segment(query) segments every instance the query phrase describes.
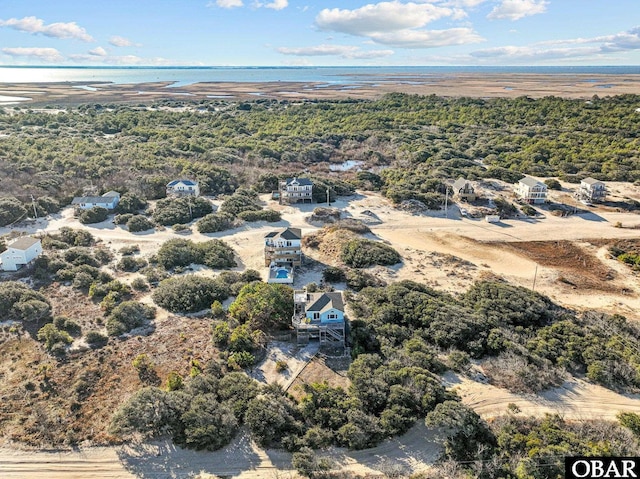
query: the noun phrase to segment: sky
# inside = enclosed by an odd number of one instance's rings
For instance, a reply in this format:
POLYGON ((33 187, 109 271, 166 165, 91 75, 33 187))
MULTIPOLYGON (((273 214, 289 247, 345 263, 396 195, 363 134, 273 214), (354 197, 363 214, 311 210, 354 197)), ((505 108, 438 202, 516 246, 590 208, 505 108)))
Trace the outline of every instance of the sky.
POLYGON ((359 0, 70 0, 0 0, 0 65, 139 66, 332 66, 482 65, 640 65, 640 6, 637 0, 410 0, 373 1, 359 0))

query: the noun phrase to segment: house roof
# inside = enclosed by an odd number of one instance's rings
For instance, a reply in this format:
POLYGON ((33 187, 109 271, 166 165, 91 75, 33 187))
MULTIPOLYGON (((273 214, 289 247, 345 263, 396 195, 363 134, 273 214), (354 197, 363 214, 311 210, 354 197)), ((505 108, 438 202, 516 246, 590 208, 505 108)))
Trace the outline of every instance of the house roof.
POLYGON ((288 240, 299 240, 302 238, 301 229, 299 228, 287 228, 282 231, 276 231, 270 232, 265 235, 265 238, 275 238, 279 237, 288 240))
POLYGON ((24 237, 19 238, 7 247, 19 250, 25 250, 29 248, 35 244, 40 243, 40 239, 35 238, 27 236, 22 236, 24 237))
POLYGON ((112 201, 114 197, 108 196, 89 196, 85 197, 76 197, 72 200, 72 204, 77 204, 96 203, 94 204, 103 203, 108 203, 112 201))
POLYGON ((120 197, 120 193, 112 190, 113 191, 109 191, 101 196, 105 197, 120 197))
POLYGON ((194 180, 182 179, 180 180, 174 180, 170 182, 165 186, 168 187, 173 187, 179 184, 183 184, 187 186, 197 186, 198 182, 194 180))
POLYGON ((467 183, 469 183, 468 180, 467 180, 463 178, 460 178, 456 180, 453 185, 454 190, 457 192, 464 188, 467 183))
POLYGON ((287 178, 286 181, 286 185, 288 186, 292 184, 294 182, 298 183, 298 185, 303 186, 311 186, 314 184, 313 183, 310 179, 306 178, 297 178, 293 177, 295 178, 287 178))
POLYGON ((539 185, 546 186, 545 184, 539 181, 534 178, 527 176, 526 176, 518 181, 521 183, 531 187, 537 186, 539 185))
POLYGON ((604 184, 604 183, 600 181, 590 177, 584 178, 586 179, 580 180, 584 183, 589 185, 600 184, 604 184))
POLYGON ((321 313, 331 309, 336 309, 340 311, 344 311, 344 305, 341 292, 332 292, 328 293, 313 293, 309 294, 310 301, 307 303, 306 312, 312 311, 321 313))

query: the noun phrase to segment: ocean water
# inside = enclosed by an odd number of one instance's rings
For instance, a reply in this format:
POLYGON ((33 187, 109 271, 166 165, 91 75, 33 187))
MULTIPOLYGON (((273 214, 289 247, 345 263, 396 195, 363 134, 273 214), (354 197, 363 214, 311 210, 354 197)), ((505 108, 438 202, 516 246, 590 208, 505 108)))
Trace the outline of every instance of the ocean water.
POLYGON ((640 75, 640 66, 517 66, 501 67, 452 66, 358 67, 50 67, 0 66, 0 83, 40 83, 75 82, 84 83, 111 82, 119 84, 157 82, 172 82, 172 87, 202 82, 319 82, 329 84, 347 84, 366 82, 378 83, 382 81, 407 82, 423 81, 430 77, 454 76, 461 73, 489 74, 494 73, 575 74, 589 75, 606 74, 618 75, 625 74, 640 75))

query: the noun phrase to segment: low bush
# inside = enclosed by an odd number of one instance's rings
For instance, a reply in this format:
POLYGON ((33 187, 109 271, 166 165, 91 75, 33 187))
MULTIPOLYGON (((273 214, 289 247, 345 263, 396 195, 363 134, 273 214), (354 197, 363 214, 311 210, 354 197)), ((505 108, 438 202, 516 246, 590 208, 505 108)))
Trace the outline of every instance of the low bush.
POLYGON ((232 217, 227 214, 216 213, 212 213, 205 216, 196 223, 196 226, 199 232, 204 234, 208 233, 212 233, 226 230, 232 227, 232 217))
POLYGON ((277 222, 281 220, 281 213, 275 210, 265 209, 266 210, 252 211, 244 211, 238 214, 238 218, 248 222, 262 221, 271 222, 277 222))
POLYGON ((235 252, 228 244, 221 240, 215 239, 200 243, 194 243, 193 241, 184 239, 172 239, 163 244, 155 257, 156 262, 166 269, 188 266, 193 263, 198 264, 202 264, 211 268, 218 269, 230 268, 236 266, 236 262, 234 258, 235 252))
POLYGON ((100 348, 107 344, 108 340, 108 337, 101 333, 97 331, 90 331, 85 334, 85 339, 88 345, 93 348, 100 348))
POLYGON ((229 287, 223 282, 215 279, 192 275, 190 276, 170 278, 162 281, 154 292, 153 297, 154 302, 160 306, 172 312, 186 313, 199 311, 210 308, 214 301, 224 301, 229 295, 229 287))
POLYGON ((399 263, 401 260, 399 253, 394 249, 386 244, 365 239, 352 239, 343 246, 341 254, 341 258, 344 263, 355 268, 361 268, 373 265, 393 265, 399 263))
POLYGON ((155 308, 133 301, 125 301, 115 307, 108 318, 106 324, 107 331, 110 336, 117 336, 123 334, 143 325, 155 318, 155 308))
POLYGON ((147 261, 143 258, 136 258, 129 256, 124 256, 118 263, 116 267, 119 270, 129 272, 135 272, 147 266, 147 261))
POLYGON ((149 230, 154 228, 154 224, 148 219, 142 215, 134 215, 127 221, 126 226, 130 232, 140 232, 149 230))
POLYGON ((80 213, 79 220, 82 224, 92 224, 99 223, 105 221, 108 217, 109 212, 106 208, 98 207, 94 207, 90 209, 85 210, 80 213))
POLYGON ((212 212, 213 208, 210 201, 200 197, 196 198, 186 197, 184 198, 168 198, 158 201, 152 216, 155 223, 166 226, 189 223, 194 219, 202 217, 212 212))

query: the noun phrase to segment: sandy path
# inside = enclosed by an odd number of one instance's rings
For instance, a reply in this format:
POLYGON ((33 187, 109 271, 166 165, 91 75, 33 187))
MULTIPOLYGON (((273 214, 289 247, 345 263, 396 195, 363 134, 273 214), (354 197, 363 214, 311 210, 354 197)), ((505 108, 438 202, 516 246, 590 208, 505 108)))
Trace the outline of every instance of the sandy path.
MULTIPOLYGON (((212 452, 201 452, 179 449, 167 441, 108 448, 89 448, 71 452, 29 452, 0 448, 0 476, 4 479, 19 479, 42 478, 50 479, 127 478, 139 477, 148 479, 192 477, 196 474, 203 473, 247 479, 270 478, 286 475, 293 475, 291 468, 291 454, 284 451, 258 448, 249 438, 247 432, 242 432, 225 448, 212 452)), ((397 464, 407 471, 415 472, 427 469, 440 453, 440 448, 433 433, 420 421, 404 436, 385 441, 377 447, 362 451, 349 451, 335 447, 323 454, 332 459, 338 468, 359 473, 375 472, 383 463, 397 464)))
POLYGON ((447 385, 455 388, 464 403, 471 407, 484 418, 490 418, 505 414, 510 403, 516 404, 524 415, 540 416, 546 413, 558 413, 569 419, 582 420, 593 419, 616 420, 616 415, 621 411, 640 413, 640 394, 620 394, 600 386, 592 384, 580 379, 573 378, 565 382, 562 386, 545 391, 539 394, 516 394, 494 386, 473 381, 467 378, 448 372, 445 377, 447 381, 447 385))

